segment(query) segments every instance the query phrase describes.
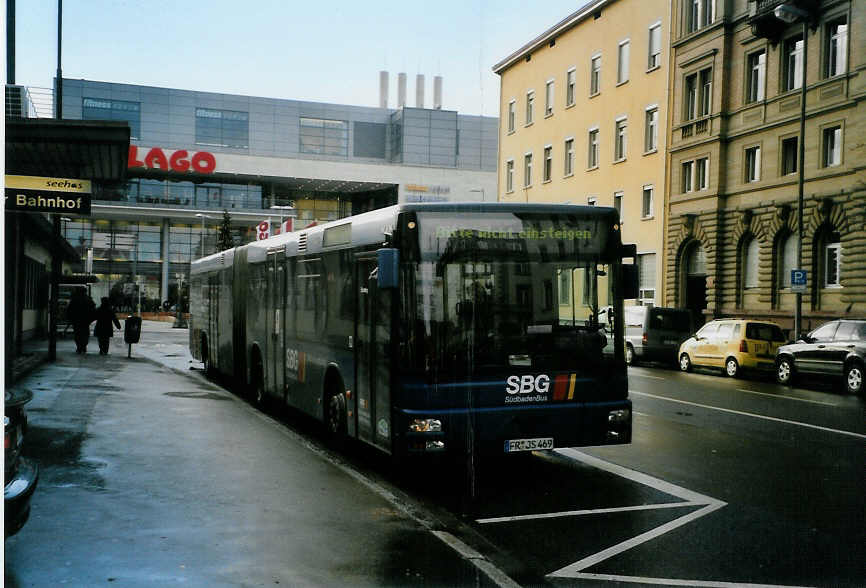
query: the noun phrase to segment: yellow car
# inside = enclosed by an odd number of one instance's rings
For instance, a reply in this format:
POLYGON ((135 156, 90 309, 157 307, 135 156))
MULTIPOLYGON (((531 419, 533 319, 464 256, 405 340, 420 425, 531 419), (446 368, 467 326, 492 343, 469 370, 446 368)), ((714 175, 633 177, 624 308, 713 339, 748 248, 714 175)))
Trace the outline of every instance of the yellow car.
POLYGON ((722 368, 729 377, 736 377, 744 370, 751 370, 772 372, 775 368, 775 357, 777 348, 786 343, 786 339, 780 327, 774 323, 744 319, 716 319, 705 324, 690 338, 681 344, 678 352, 679 366, 682 371, 690 371, 693 366, 715 367, 722 368))

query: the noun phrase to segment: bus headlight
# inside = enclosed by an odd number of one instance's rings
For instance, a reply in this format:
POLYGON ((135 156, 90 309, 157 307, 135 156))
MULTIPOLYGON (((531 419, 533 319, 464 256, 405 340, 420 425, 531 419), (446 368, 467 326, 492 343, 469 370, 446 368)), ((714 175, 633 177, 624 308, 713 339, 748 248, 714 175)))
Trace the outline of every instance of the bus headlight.
POLYGON ((409 424, 409 432, 425 433, 432 432, 442 432, 442 424, 440 420, 430 418, 432 419, 415 419, 409 424))
POLYGON ((618 410, 614 410, 609 412, 608 416, 608 420, 609 424, 613 424, 622 423, 628 422, 630 418, 630 409, 620 409, 618 410))

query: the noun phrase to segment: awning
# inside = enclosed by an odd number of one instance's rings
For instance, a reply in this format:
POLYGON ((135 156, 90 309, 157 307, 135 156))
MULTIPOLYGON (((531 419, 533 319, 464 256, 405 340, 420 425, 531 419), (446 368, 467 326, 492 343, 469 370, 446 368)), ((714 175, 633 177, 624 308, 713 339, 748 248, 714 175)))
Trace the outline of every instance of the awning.
POLYGON ((120 121, 95 121, 44 119, 6 119, 5 173, 15 175, 84 179, 100 181, 123 181, 126 176, 130 131, 128 123, 120 121))

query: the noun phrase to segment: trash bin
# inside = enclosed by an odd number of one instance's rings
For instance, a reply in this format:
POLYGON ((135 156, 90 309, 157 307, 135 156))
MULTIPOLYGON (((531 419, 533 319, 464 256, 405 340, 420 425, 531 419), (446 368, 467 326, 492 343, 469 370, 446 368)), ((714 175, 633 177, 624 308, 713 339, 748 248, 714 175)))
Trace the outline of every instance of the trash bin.
POLYGON ((142 321, 141 317, 129 315, 125 320, 124 337, 125 344, 137 344, 140 339, 142 321))

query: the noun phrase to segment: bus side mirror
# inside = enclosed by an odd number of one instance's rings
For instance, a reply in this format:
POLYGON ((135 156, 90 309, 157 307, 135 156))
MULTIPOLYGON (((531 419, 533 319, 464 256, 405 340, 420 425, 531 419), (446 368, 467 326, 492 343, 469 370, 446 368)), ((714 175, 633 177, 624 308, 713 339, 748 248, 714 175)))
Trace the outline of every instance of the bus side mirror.
POLYGON ((390 288, 397 288, 399 283, 399 250, 392 248, 385 248, 377 250, 378 266, 378 280, 377 285, 379 289, 390 288))
POLYGON ((639 293, 638 266, 635 264, 622 264, 623 287, 623 299, 638 299, 639 293))

